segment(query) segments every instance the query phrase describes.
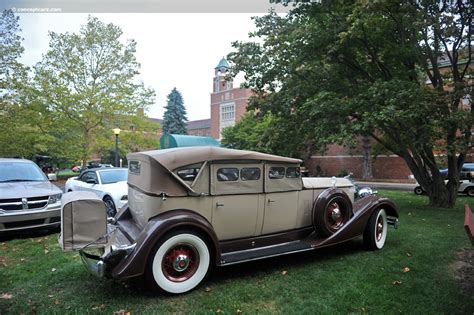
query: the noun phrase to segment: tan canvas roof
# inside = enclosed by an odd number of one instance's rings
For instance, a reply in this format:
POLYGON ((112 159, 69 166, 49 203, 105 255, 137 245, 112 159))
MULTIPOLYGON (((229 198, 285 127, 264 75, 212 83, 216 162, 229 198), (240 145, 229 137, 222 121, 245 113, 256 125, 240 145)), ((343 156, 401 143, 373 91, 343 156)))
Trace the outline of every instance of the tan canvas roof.
POLYGON ((191 147, 173 148, 160 150, 131 153, 127 155, 128 161, 137 160, 141 162, 141 171, 137 173, 129 172, 128 180, 128 184, 138 188, 143 192, 150 194, 155 194, 165 193, 169 196, 185 196, 189 193, 193 194, 197 194, 192 188, 172 171, 184 166, 200 163, 207 161, 269 161, 279 163, 286 163, 299 164, 302 160, 248 151, 226 149, 218 147, 202 146, 204 147, 191 147))
POLYGON ((286 163, 301 163, 301 160, 256 152, 250 151, 229 149, 217 147, 191 147, 175 148, 134 153, 128 154, 127 159, 133 159, 144 155, 150 157, 169 170, 174 170, 180 167, 205 161, 234 160, 249 160, 268 161, 286 163))

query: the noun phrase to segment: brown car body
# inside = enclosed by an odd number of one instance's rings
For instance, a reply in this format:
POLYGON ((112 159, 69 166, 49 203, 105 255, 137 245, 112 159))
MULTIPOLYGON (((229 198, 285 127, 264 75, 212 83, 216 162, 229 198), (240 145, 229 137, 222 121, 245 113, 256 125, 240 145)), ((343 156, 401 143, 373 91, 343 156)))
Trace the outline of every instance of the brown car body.
MULTIPOLYGON (((233 150, 213 147, 191 147, 134 153, 127 156, 129 163, 129 202, 109 223, 108 231, 90 231, 91 238, 78 245, 75 249, 80 249, 84 262, 97 274, 123 279, 145 275, 152 285, 171 293, 182 293, 191 290, 201 282, 212 265, 222 266, 286 254, 317 249, 346 241, 363 235, 365 244, 371 249, 381 249, 385 242, 388 224, 398 226, 398 214, 395 206, 390 200, 372 195, 354 201, 354 187, 350 181, 340 178, 301 178, 299 171, 300 160, 248 151, 233 150), (95 240, 101 232, 108 237, 105 245, 95 246, 104 242, 95 240), (92 255, 89 250, 98 246, 102 254, 92 255)), ((81 197, 69 199, 76 207, 80 209, 81 197)), ((67 231, 66 235, 74 235, 74 231, 67 231)), ((104 220, 100 214, 96 220, 104 220)))

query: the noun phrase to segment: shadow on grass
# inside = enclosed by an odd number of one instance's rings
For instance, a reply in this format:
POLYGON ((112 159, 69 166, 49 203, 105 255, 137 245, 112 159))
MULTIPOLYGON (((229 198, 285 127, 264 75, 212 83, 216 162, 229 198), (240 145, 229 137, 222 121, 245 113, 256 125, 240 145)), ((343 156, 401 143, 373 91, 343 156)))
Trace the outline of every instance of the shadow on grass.
MULTIPOLYGON (((314 251, 310 251, 285 255, 253 261, 227 266, 217 267, 213 267, 207 279, 202 283, 200 287, 213 286, 228 282, 235 279, 256 278, 271 274, 278 273, 285 269, 301 267, 317 262, 323 263, 338 260, 342 257, 353 254, 357 252, 365 252, 361 239, 350 240, 350 241, 329 247, 319 249, 314 251)), ((136 278, 121 282, 111 280, 106 284, 102 285, 104 290, 114 290, 114 294, 115 298, 136 296, 154 298, 158 296, 167 297, 172 295, 157 291, 151 291, 146 285, 146 281, 143 276, 136 278), (117 284, 121 286, 121 290, 117 290, 117 284)))
POLYGON ((57 228, 38 228, 25 230, 1 232, 0 235, 0 242, 4 242, 9 241, 16 239, 25 239, 42 237, 51 235, 59 232, 60 231, 60 227, 55 227, 57 228))

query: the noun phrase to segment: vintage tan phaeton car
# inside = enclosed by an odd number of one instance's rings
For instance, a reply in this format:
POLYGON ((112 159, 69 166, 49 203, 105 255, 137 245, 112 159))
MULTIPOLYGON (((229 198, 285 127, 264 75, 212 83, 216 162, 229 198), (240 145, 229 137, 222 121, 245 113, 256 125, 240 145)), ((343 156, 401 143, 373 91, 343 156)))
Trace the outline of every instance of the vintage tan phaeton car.
POLYGON ((94 195, 83 192, 66 193, 63 198, 61 245, 64 250, 80 249, 81 255, 88 268, 99 275, 122 279, 142 276, 154 286, 171 293, 182 293, 191 290, 201 283, 212 266, 221 266, 281 255, 311 250, 339 243, 362 235, 366 247, 373 250, 383 248, 386 238, 388 225, 398 226, 398 214, 394 204, 387 199, 370 195, 354 201, 354 186, 349 180, 342 178, 300 178, 300 160, 253 152, 210 147, 189 147, 134 153, 127 156, 129 162, 128 193, 129 203, 106 222, 104 203, 94 195))

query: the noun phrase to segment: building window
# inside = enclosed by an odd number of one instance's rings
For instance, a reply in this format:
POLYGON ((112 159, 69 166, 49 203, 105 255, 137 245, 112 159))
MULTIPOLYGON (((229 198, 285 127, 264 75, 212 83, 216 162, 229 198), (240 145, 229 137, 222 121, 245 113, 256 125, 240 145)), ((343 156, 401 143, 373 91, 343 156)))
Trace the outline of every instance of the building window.
POLYGON ((231 104, 222 104, 220 109, 220 113, 221 121, 234 121, 235 119, 235 106, 232 102, 231 104))

